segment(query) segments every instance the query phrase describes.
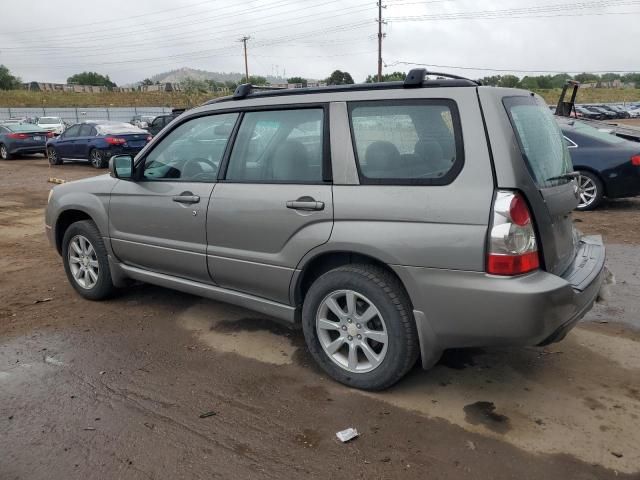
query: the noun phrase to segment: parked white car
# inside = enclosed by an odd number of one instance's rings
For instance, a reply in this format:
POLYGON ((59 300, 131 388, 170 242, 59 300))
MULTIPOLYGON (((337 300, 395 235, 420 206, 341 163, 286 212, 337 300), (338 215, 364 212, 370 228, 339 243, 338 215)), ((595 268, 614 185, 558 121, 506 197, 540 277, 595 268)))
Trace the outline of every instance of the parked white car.
POLYGON ((66 125, 60 117, 40 117, 37 122, 38 126, 52 132, 56 135, 60 135, 65 131, 66 125))

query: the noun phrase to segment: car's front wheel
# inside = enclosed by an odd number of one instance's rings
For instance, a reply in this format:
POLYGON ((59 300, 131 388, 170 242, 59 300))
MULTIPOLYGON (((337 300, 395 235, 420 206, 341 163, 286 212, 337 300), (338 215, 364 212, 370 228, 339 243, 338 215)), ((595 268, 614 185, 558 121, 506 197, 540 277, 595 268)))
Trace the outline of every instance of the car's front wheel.
POLYGON ((596 209, 602 202, 604 195, 604 190, 602 182, 595 174, 587 171, 578 171, 579 175, 577 178, 579 199, 579 203, 576 209, 580 211, 587 211, 596 209))
POLYGON ((401 284, 393 275, 381 268, 370 265, 353 264, 334 269, 319 277, 311 286, 304 301, 302 317, 304 336, 310 352, 321 368, 337 381, 353 387, 369 390, 379 390, 387 388, 402 378, 415 363, 419 352, 418 335, 409 300, 401 284))
POLYGON ((4 144, 0 144, 0 159, 4 160, 8 160, 12 158, 12 156, 9 152, 8 148, 4 144))
POLYGON ((100 169, 105 168, 108 164, 103 153, 97 149, 93 149, 90 153, 90 163, 96 168, 100 169))
POLYGON ((65 270, 70 283, 79 294, 85 298, 92 300, 101 300, 110 297, 115 289, 111 277, 106 249, 101 235, 95 224, 89 220, 84 220, 72 224, 67 230, 64 235, 62 247, 62 253, 65 270))
POLYGON ((51 146, 47 148, 47 156, 49 164, 54 165, 61 165, 63 162, 62 158, 60 157, 54 147, 51 146))

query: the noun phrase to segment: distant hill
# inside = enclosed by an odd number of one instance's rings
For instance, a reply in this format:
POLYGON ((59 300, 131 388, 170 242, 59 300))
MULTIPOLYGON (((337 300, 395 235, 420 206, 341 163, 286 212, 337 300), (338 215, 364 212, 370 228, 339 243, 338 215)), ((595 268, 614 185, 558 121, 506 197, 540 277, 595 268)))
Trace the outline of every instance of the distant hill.
MULTIPOLYGON (((244 78, 244 74, 233 72, 212 72, 184 67, 175 70, 158 74, 149 78, 154 82, 167 83, 179 83, 188 78, 192 78, 198 80, 214 80, 222 82, 229 81, 238 82, 244 78)), ((271 76, 265 76, 270 83, 279 83, 287 81, 284 78, 271 76)))

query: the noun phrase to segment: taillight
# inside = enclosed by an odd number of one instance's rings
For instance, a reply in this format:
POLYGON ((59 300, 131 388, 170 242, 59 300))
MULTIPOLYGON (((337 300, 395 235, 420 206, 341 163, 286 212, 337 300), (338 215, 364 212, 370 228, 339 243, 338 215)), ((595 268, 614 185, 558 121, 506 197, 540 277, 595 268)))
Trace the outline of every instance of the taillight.
POLYGON ((518 192, 504 191, 498 191, 493 207, 493 219, 489 239, 487 259, 487 273, 498 275, 516 275, 525 273, 539 268, 540 263, 536 237, 531 214, 524 198, 518 192))
POLYGON ((631 158, 631 164, 634 166, 640 166, 640 155, 636 155, 632 157, 631 158))
POLYGON ((105 137, 105 141, 111 145, 122 145, 126 143, 126 140, 122 138, 114 137, 105 137))
POLYGON ((24 133, 10 133, 12 134, 8 134, 7 137, 13 139, 26 139, 30 136, 24 133))
POLYGON ((50 131, 46 133, 46 137, 49 138, 53 138, 54 136, 54 132, 50 131))

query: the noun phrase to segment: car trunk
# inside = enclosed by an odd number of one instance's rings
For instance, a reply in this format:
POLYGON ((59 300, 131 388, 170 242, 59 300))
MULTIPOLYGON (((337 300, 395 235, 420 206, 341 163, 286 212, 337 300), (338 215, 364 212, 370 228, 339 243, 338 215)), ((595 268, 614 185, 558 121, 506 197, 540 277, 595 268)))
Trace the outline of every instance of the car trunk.
POLYGON ((47 138, 48 132, 43 130, 31 131, 28 130, 24 131, 14 132, 10 134, 10 137, 13 141, 16 144, 28 146, 37 145, 42 145, 46 142, 47 138))
POLYGON ((124 140, 126 143, 123 144, 123 147, 128 148, 141 148, 145 146, 147 142, 147 137, 150 136, 146 133, 136 133, 132 134, 110 134, 106 136, 124 140))
POLYGON ((577 252, 579 241, 578 235, 574 228, 571 213, 578 204, 577 185, 570 175, 573 169, 569 153, 561 132, 553 116, 545 105, 536 96, 511 96, 503 99, 503 103, 514 131, 523 160, 536 187, 524 189, 535 219, 538 240, 544 268, 551 273, 562 275, 572 264, 577 252))

